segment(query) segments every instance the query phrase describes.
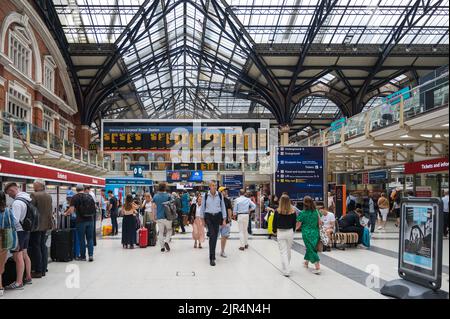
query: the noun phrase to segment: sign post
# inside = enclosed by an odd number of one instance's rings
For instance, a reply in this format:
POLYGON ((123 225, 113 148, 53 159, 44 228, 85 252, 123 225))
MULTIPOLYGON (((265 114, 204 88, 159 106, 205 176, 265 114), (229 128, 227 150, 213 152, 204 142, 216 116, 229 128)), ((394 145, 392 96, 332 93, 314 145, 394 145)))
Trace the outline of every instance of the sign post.
POLYGON ((401 279, 394 280, 389 282, 381 289, 381 293, 388 296, 404 299, 449 299, 448 292, 440 290, 441 286, 442 276, 443 234, 443 208, 442 201, 437 198, 423 198, 409 197, 402 200, 401 209, 400 237, 398 267, 398 272, 401 279))
POLYGON ((340 219, 339 218, 346 215, 346 204, 347 198, 346 189, 346 185, 336 185, 335 188, 335 210, 336 218, 340 219))
POLYGON ((318 202, 323 202, 325 206, 328 202, 326 198, 327 190, 327 185, 325 181, 327 177, 326 152, 324 147, 279 147, 277 153, 277 170, 275 174, 275 192, 279 198, 283 193, 287 193, 292 200, 297 201, 302 201, 305 196, 309 196, 314 200, 318 202))

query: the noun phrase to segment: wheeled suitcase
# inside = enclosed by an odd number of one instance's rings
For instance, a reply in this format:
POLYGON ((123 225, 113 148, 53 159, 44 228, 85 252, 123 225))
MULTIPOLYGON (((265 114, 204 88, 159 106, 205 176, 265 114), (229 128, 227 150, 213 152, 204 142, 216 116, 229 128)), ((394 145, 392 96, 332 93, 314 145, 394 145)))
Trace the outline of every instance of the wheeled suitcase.
POLYGON ((148 245, 151 246, 156 246, 157 240, 156 223, 154 222, 146 222, 145 225, 145 227, 148 231, 148 245))
POLYGON ((11 284, 16 281, 17 274, 16 271, 16 264, 13 258, 14 257, 11 257, 7 259, 2 276, 2 283, 3 287, 7 286, 11 284))
POLYGON ((138 233, 139 235, 139 247, 142 248, 146 248, 148 245, 148 232, 147 228, 141 227, 143 228, 140 228, 138 233))
POLYGON ((67 262, 72 261, 74 257, 73 248, 73 239, 75 230, 70 228, 70 216, 63 217, 62 215, 58 217, 61 218, 61 223, 57 223, 61 227, 58 229, 56 229, 51 232, 51 243, 50 254, 52 261, 59 262, 67 262))

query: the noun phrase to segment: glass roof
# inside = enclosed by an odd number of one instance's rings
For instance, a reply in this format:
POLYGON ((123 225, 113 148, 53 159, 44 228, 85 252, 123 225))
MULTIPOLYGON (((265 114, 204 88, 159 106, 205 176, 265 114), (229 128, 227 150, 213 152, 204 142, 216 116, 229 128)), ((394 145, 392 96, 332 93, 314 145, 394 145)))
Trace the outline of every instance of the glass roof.
MULTIPOLYGON (((328 44, 383 44, 392 32, 393 28, 397 27, 405 15, 406 11, 412 4, 412 0, 339 0, 324 24, 314 42, 328 44)), ((318 0, 227 0, 234 12, 257 43, 302 43, 312 21, 317 5, 322 1, 318 0)), ((448 44, 449 0, 442 2, 437 11, 421 20, 417 26, 413 27, 400 42, 404 44, 434 44, 443 43, 448 44)))
POLYGON ((333 102, 327 98, 323 97, 315 96, 309 96, 302 99, 297 106, 297 117, 315 117, 332 118, 336 118, 340 114, 340 110, 338 106, 333 102))
MULTIPOLYGON (((266 85, 265 79, 246 79, 249 64, 254 63, 252 44, 304 44, 321 0, 225 0, 217 1, 195 0, 186 1, 180 0, 52 0, 68 42, 75 44, 114 44, 124 64, 128 78, 127 84, 132 83, 148 116, 222 116, 229 114, 269 113, 266 108, 256 102, 241 98, 236 93, 254 93, 256 84, 266 85), (242 32, 240 22, 247 33, 242 32)), ((403 20, 415 1, 409 0, 338 0, 314 38, 313 43, 354 45, 363 44, 386 44, 403 20)), ((400 44, 424 44, 429 45, 448 44, 449 0, 444 0, 434 11, 424 17, 401 38, 400 44)), ((296 107, 300 116, 336 116, 340 109, 328 99, 316 97, 304 98, 296 107)), ((335 76, 329 73, 310 83, 335 83, 335 76)), ((417 10, 417 14, 422 14, 424 1, 417 10)), ((397 78, 393 82, 404 80, 397 78)), ((432 5, 438 0, 431 0, 432 5)))

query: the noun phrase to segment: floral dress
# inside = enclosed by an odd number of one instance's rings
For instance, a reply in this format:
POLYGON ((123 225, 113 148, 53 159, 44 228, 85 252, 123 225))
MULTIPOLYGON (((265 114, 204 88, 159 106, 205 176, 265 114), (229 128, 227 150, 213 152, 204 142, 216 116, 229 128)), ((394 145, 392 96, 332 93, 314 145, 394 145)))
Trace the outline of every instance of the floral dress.
POLYGON ((301 222, 301 227, 303 240, 306 247, 306 253, 303 259, 313 263, 321 261, 317 253, 317 245, 320 238, 319 226, 318 219, 319 214, 317 210, 305 210, 301 211, 297 218, 297 222, 301 222))

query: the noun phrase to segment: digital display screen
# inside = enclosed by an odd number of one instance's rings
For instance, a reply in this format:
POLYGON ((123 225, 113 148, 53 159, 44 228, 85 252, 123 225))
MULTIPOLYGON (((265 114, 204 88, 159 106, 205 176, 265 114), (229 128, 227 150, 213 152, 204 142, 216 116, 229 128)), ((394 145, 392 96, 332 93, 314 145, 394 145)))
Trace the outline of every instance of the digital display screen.
POLYGON ((299 201, 303 200, 305 196, 310 196, 313 200, 323 202, 325 197, 324 190, 325 166, 324 151, 323 147, 279 147, 277 154, 277 170, 275 176, 275 188, 277 196, 281 196, 283 193, 287 193, 292 200, 299 201))
POLYGON ((201 171, 172 171, 170 170, 166 172, 167 176, 166 175, 168 184, 169 183, 186 182, 202 182, 203 180, 203 172, 201 171))
POLYGON ((102 141, 103 151, 108 152, 129 152, 133 151, 140 152, 150 151, 157 152, 168 152, 172 150, 181 148, 193 150, 203 148, 207 145, 214 145, 225 150, 259 150, 262 152, 267 152, 268 146, 268 134, 266 129, 261 129, 261 124, 256 122, 246 123, 232 123, 220 126, 216 123, 207 123, 207 126, 195 127, 190 123, 162 123, 165 125, 158 125, 155 123, 103 122, 102 141), (252 131, 242 135, 246 129, 252 129, 252 131))

